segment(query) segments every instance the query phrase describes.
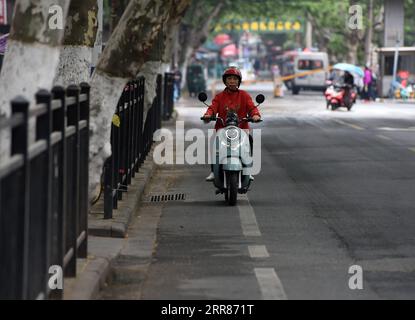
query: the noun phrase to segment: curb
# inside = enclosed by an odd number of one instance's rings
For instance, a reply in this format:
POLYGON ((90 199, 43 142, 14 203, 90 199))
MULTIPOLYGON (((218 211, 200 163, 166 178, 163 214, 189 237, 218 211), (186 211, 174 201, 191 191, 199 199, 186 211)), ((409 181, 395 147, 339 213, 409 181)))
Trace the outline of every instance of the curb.
POLYGON ((95 299, 98 295, 100 291, 104 286, 106 280, 110 274, 112 262, 117 258, 123 247, 124 243, 124 239, 95 237, 91 236, 88 241, 90 248, 87 259, 77 259, 77 267, 78 273, 76 278, 65 278, 64 285, 64 300, 88 300, 95 299))

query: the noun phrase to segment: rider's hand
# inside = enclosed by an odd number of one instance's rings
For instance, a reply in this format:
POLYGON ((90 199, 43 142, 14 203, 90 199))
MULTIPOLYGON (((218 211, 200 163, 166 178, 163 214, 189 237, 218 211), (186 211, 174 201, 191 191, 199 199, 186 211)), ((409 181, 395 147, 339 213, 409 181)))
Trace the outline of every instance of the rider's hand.
POLYGON ((256 115, 255 114, 252 118, 253 122, 257 122, 262 118, 260 116, 256 115))
POLYGON ((204 117, 204 122, 207 123, 209 123, 211 118, 211 116, 209 115, 204 115, 203 119, 204 117))

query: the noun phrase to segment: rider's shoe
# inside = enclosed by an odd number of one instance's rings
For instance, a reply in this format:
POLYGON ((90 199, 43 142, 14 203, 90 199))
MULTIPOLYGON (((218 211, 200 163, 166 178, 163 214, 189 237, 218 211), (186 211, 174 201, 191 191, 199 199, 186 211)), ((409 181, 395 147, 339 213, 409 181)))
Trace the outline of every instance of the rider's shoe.
POLYGON ((249 180, 254 181, 254 178, 251 174, 249 177, 249 180))
POLYGON ((206 177, 206 181, 214 181, 214 173, 212 172, 206 177))

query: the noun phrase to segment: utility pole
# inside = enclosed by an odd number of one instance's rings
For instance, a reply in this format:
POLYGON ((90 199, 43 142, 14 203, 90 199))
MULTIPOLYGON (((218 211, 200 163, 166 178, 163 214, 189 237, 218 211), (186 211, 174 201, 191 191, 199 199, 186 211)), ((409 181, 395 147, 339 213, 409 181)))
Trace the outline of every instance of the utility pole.
POLYGON ((395 88, 397 71, 398 65, 399 53, 400 39, 400 35, 401 34, 397 33, 396 38, 396 42, 394 58, 393 73, 393 79, 391 84, 391 88, 390 92, 392 97, 394 96, 394 92, 395 88))
POLYGON ((307 17, 306 26, 306 30, 305 47, 308 48, 312 49, 312 36, 313 28, 311 23, 309 19, 307 17))

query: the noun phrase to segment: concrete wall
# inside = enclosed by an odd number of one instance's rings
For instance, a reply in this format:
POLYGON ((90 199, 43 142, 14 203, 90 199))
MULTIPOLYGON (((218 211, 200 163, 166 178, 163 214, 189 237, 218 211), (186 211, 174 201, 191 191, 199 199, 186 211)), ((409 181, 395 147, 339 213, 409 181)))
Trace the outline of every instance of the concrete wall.
POLYGON ((403 46, 404 32, 404 0, 384 0, 385 8, 384 46, 385 47, 392 47, 396 45, 396 42, 399 38, 400 46, 403 46))

